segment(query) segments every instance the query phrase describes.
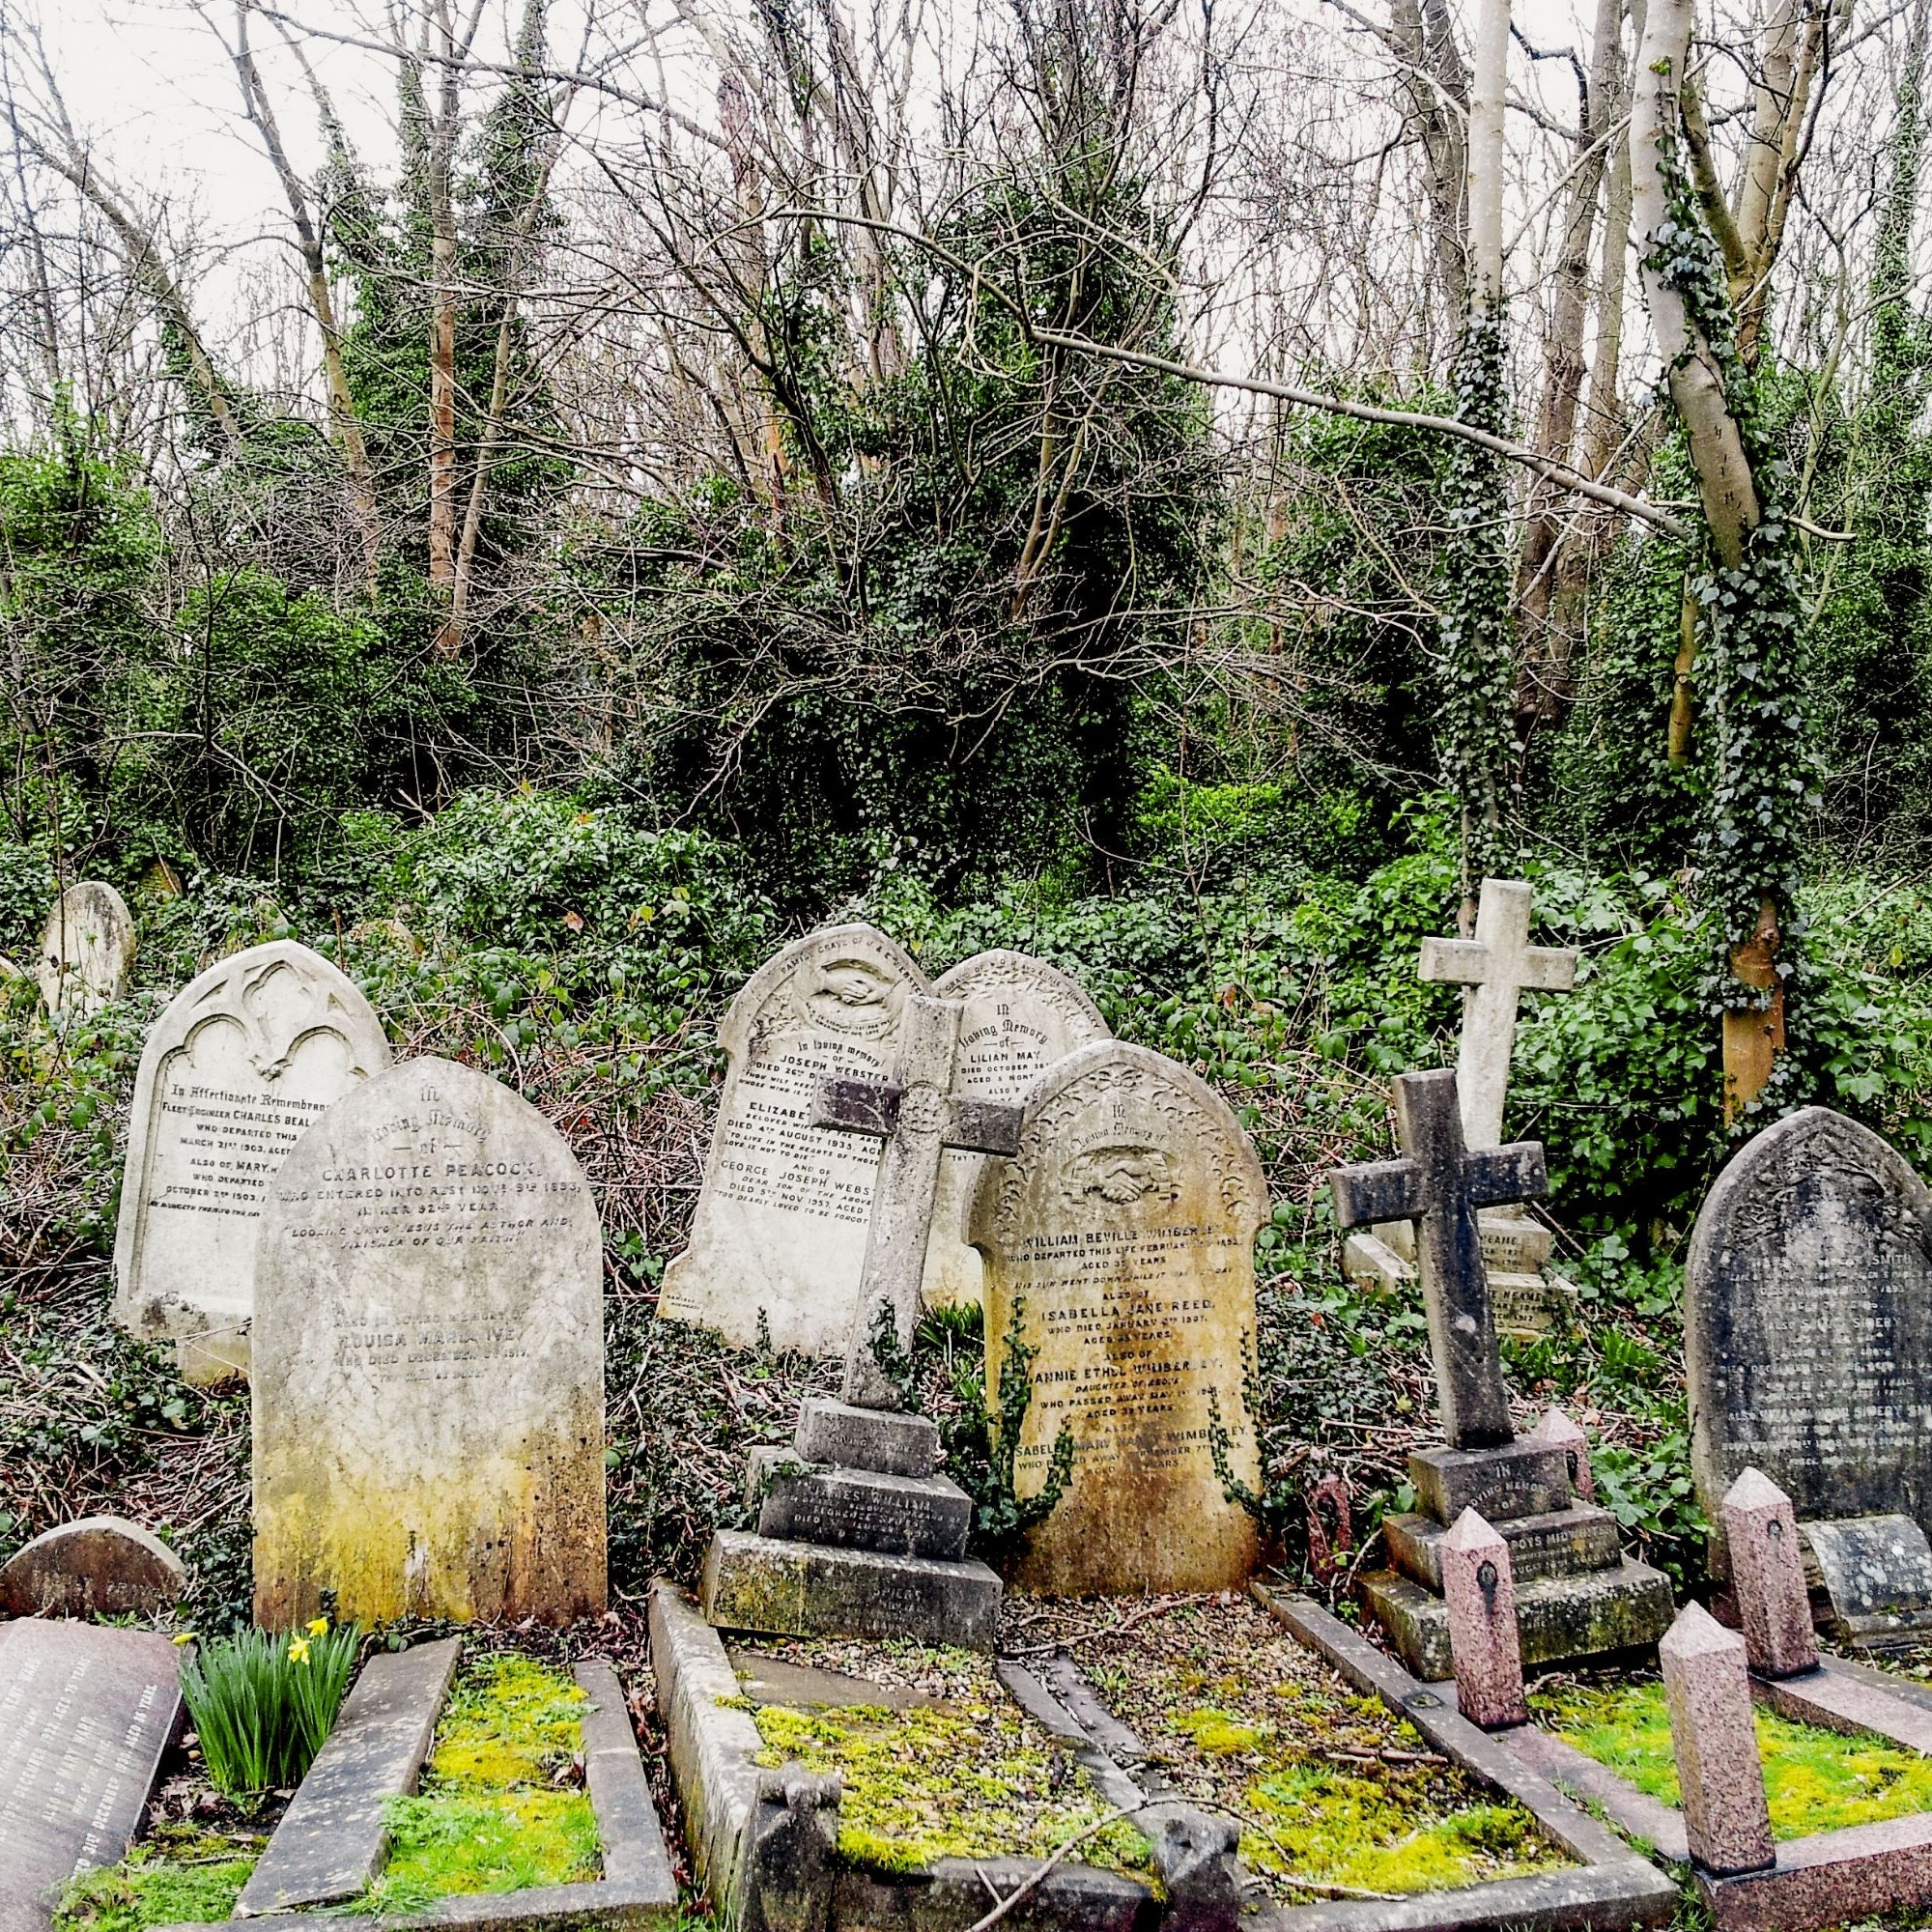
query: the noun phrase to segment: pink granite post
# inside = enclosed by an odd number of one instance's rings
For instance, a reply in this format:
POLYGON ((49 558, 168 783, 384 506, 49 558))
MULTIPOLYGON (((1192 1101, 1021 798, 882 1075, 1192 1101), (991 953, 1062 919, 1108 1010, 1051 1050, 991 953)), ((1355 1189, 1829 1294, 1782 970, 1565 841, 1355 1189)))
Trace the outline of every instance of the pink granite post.
POLYGON ((1586 1433, 1558 1406, 1551 1406, 1532 1433, 1533 1439, 1562 1447, 1565 1451, 1573 1491, 1577 1499, 1588 1503, 1595 1503, 1594 1483, 1586 1433))
POLYGON ((1501 1535, 1473 1508, 1466 1508, 1441 1545, 1442 1580, 1459 1710, 1468 1720, 1488 1728, 1513 1727, 1528 1721, 1509 1549, 1501 1535))
POLYGON ((1724 1496, 1721 1507, 1734 1588, 1750 1667, 1767 1677, 1783 1678, 1817 1667, 1818 1654, 1793 1506, 1789 1498, 1760 1470, 1747 1466, 1724 1496))
POLYGON ((1689 1845, 1693 1861, 1716 1875, 1761 1870, 1776 1863, 1761 1763, 1758 1755, 1744 1637, 1719 1626, 1700 1605, 1688 1604, 1658 1646, 1689 1845))

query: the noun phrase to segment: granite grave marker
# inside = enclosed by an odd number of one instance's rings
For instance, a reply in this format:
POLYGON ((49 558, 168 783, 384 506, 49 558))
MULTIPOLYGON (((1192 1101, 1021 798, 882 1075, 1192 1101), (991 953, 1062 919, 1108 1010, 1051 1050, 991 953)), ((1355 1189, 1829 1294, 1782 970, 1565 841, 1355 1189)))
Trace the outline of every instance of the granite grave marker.
POLYGON ((44 929, 36 974, 49 1013, 86 1016, 127 994, 137 943, 132 916, 118 890, 103 881, 84 881, 68 888, 54 903, 44 929))
POLYGON ((1031 1535, 1014 1581, 1036 1595, 1126 1594, 1238 1587, 1257 1557, 1256 1526, 1215 1468, 1213 1435, 1225 1430, 1228 1472, 1251 1490, 1259 1486, 1259 1448, 1245 1400, 1255 1351, 1254 1236, 1268 1212, 1265 1183, 1253 1148, 1227 1104, 1191 1071, 1145 1048, 1109 1040, 1084 1046, 1052 1066, 1029 1093, 1017 1156, 989 1164, 976 1198, 972 1236, 985 1258, 986 1387, 997 1391, 1011 1336, 1032 1350, 1032 1394, 1014 1462, 1017 1492, 1035 1496, 1046 1483, 1063 1425, 1075 1443, 1070 1482, 1055 1510, 1031 1535))
POLYGON ((245 950, 202 972, 168 1007, 147 1038, 135 1083, 115 1247, 116 1320, 145 1340, 173 1340, 186 1379, 206 1383, 247 1372, 257 1227, 270 1179, 309 1124, 351 1087, 388 1066, 390 1055, 380 1022, 359 989, 326 958, 286 939, 245 950))
POLYGON ((368 1624, 409 1616, 533 1618, 562 1624, 606 1607, 606 1557, 601 1241, 591 1188, 566 1144, 528 1103, 488 1075, 438 1059, 408 1062, 355 1088, 313 1125, 271 1181, 259 1235, 253 1387, 256 1618, 266 1628, 285 1628, 317 1615, 324 1591, 333 1591, 337 1615, 368 1624))
MULTIPOLYGON (((1096 1006, 1076 982, 1044 962, 1018 952, 994 950, 976 954, 943 974, 933 987, 938 997, 961 1003, 964 1009, 954 1076, 954 1091, 1017 1105, 1044 1069, 1076 1048, 1112 1036, 1096 1006)), ((978 1183, 990 1156, 950 1148, 941 1156, 939 1183, 925 1263, 923 1297, 926 1307, 980 1304, 983 1270, 980 1253, 970 1244, 968 1223, 978 1183)))
POLYGON ((845 1353, 865 1256, 880 1148, 877 1139, 814 1132, 810 1117, 821 1083, 832 1076, 884 1081, 895 1061, 907 998, 930 991, 923 974, 893 940, 856 923, 813 933, 788 946, 752 976, 731 1004, 719 1034, 729 1062, 689 1245, 666 1269, 660 1315, 711 1327, 730 1343, 834 1356, 845 1353))
POLYGON ((160 1761, 180 1720, 179 1651, 165 1635, 28 1617, 0 1625, 0 1932, 47 1932, 57 1888, 79 1872, 113 1863, 124 1856, 143 1817, 160 1761))
POLYGON ((1693 1477, 1707 1518, 1719 1522, 1724 1493, 1747 1466, 1756 1467, 1790 1497, 1800 1521, 1907 1513, 1922 1527, 1932 1522, 1932 1194, 1905 1160, 1873 1131, 1829 1109, 1810 1106, 1765 1128, 1733 1156, 1715 1182, 1695 1224, 1689 1252, 1685 1295, 1693 1477))

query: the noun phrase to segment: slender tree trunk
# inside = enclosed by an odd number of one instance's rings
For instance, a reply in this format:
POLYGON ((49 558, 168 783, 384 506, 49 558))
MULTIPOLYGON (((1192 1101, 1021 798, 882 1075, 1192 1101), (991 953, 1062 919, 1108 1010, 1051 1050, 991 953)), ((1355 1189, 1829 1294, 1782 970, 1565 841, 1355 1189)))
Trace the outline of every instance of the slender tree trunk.
MULTIPOLYGON (((455 357, 457 316, 457 241, 452 176, 460 108, 460 89, 450 0, 437 0, 432 26, 437 59, 437 109, 431 133, 427 186, 432 246, 429 355, 430 410, 428 554, 430 582, 451 596, 456 575, 456 448, 457 404, 455 357)), ((461 635, 445 623, 437 639, 438 654, 450 657, 460 648, 461 635)))

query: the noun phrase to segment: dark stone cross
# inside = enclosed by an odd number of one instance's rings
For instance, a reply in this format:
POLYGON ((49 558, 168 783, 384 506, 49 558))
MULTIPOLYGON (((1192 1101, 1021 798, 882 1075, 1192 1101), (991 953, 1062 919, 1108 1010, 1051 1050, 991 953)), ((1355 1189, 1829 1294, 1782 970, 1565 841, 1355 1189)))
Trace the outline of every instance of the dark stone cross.
POLYGON ((1513 1440, 1488 1281, 1480 1248, 1477 1210, 1539 1198, 1548 1189, 1543 1144, 1526 1141, 1471 1152, 1465 1149, 1453 1069, 1399 1075, 1394 1084, 1400 1160, 1343 1166, 1330 1178, 1337 1217, 1343 1228, 1386 1221, 1417 1222, 1419 1264, 1446 1439, 1454 1450, 1499 1447, 1513 1440))
POLYGON ((905 1006, 897 1062, 889 1084, 838 1077, 822 1083, 813 1125, 875 1136, 885 1141, 878 1173, 857 1308, 848 1341, 843 1400, 859 1407, 896 1409, 899 1397, 876 1362, 871 1346, 881 1309, 889 1309, 902 1346, 908 1340, 917 1315, 943 1149, 1009 1155, 1016 1153, 1023 1111, 1020 1107, 951 1092, 964 1003, 914 995, 905 1006))

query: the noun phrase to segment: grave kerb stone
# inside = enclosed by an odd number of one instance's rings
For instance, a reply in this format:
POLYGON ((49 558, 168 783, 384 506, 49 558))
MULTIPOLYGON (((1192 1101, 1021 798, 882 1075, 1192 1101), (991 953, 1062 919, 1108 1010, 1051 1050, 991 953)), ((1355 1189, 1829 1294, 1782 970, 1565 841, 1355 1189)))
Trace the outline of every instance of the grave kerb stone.
POLYGON ((1723 1516, 1734 1588, 1750 1667, 1764 1676, 1785 1677, 1815 1668, 1819 1658, 1796 1520, 1789 1498, 1760 1471, 1747 1467, 1724 1496, 1723 1516))
POLYGON ((1724 1875, 1763 1869, 1775 1864, 1775 1851, 1762 1768, 1758 1754, 1744 1636, 1721 1628, 1699 1604, 1687 1605, 1658 1645, 1688 1839, 1693 1860, 1711 1873, 1724 1875))
POLYGON ((1474 1510, 1466 1510, 1444 1538, 1440 1551, 1443 1595, 1447 1608, 1459 1711, 1484 1729, 1507 1728, 1528 1721, 1509 1547, 1501 1536, 1474 1510))

